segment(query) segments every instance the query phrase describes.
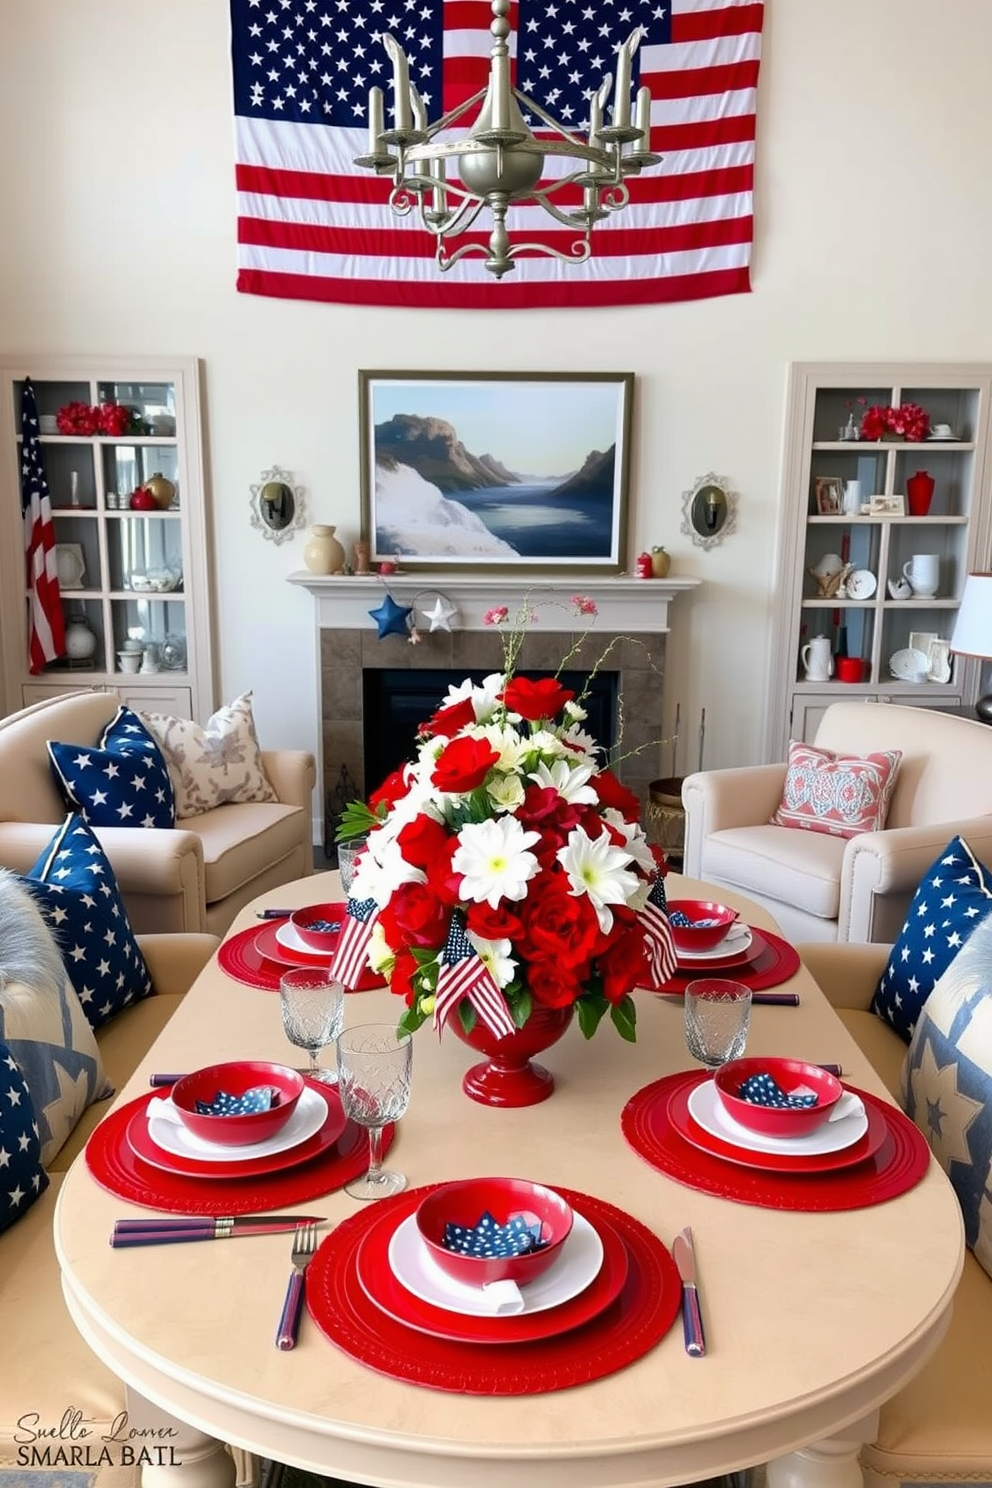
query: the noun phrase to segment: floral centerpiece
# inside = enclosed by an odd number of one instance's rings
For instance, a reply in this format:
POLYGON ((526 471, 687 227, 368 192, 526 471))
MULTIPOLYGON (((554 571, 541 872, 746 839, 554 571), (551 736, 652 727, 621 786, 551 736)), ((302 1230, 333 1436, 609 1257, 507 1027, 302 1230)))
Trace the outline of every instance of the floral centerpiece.
POLYGON ((881 440, 895 436, 911 442, 921 442, 926 439, 930 429, 930 416, 921 406, 914 403, 904 403, 896 406, 873 405, 866 408, 860 423, 860 439, 870 441, 881 440))
MULTIPOLYGON (((519 628, 504 633, 504 670, 475 685, 469 679, 452 688, 420 731, 416 757, 391 775, 366 804, 354 803, 343 813, 339 839, 368 831, 368 846, 359 858, 333 970, 350 987, 369 966, 407 1003, 399 1025, 413 1031, 430 1018, 439 1031, 453 1016, 467 1037, 480 1021, 497 1037, 523 1029, 534 1009, 573 1009, 585 1037, 591 1037, 607 1012, 622 1038, 635 1039, 634 987, 667 981, 677 965, 664 895, 664 854, 650 846, 639 823, 640 802, 603 761, 603 751, 583 729, 583 701, 551 675, 534 680, 514 673, 522 634, 519 628)), ((572 605, 580 616, 596 615, 594 601, 576 595, 572 605)), ((500 606, 485 617, 488 625, 506 626, 509 611, 500 606)), ((560 663, 563 671, 579 644, 560 663)))

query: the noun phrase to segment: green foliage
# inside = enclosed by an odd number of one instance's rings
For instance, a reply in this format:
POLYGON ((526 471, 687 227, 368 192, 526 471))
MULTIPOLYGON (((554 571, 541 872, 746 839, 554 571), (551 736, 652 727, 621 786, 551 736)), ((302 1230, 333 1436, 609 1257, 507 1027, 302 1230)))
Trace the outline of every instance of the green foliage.
POLYGON ((378 810, 374 813, 364 801, 352 801, 344 808, 335 835, 335 842, 344 842, 366 833, 379 826, 386 816, 388 808, 385 802, 380 803, 378 810))

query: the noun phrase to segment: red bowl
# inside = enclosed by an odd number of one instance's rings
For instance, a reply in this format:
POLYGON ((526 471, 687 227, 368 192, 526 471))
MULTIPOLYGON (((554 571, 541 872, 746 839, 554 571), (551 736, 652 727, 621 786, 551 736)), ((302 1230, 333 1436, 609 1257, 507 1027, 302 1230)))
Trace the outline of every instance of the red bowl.
POLYGON ((172 1100, 184 1125, 197 1136, 209 1142, 234 1146, 264 1141, 276 1134, 289 1120, 303 1091, 304 1081, 298 1072, 284 1065, 263 1061, 246 1060, 212 1065, 183 1076, 172 1088, 172 1100), (202 1114, 195 1109, 197 1101, 212 1102, 219 1092, 239 1095, 256 1086, 268 1084, 276 1088, 279 1094, 269 1110, 239 1115, 202 1114))
POLYGON ((737 910, 717 901, 695 900, 669 900, 667 906, 670 917, 678 911, 692 923, 687 926, 679 926, 672 922, 672 934, 677 949, 692 952, 697 952, 712 949, 722 940, 739 916, 737 910), (704 925, 701 921, 713 922, 704 925))
POLYGON ((815 1065, 796 1059, 754 1056, 730 1061, 715 1071, 714 1082, 718 1097, 727 1113, 743 1127, 763 1135, 782 1138, 805 1136, 816 1130, 827 1120, 844 1091, 839 1079, 815 1065), (764 1107, 740 1098, 737 1093, 744 1081, 754 1074, 768 1074, 787 1095, 801 1087, 814 1090, 818 1096, 817 1104, 809 1107, 787 1108, 764 1107))
POLYGON ((297 910, 289 917, 300 938, 309 949, 325 953, 330 957, 336 949, 345 914, 346 905, 340 901, 334 903, 315 904, 297 910), (325 927, 335 925, 333 931, 325 927))
POLYGON ((478 1287, 507 1278, 522 1286, 542 1275, 556 1261, 573 1225, 573 1211, 556 1191, 524 1179, 485 1177, 444 1184, 422 1201, 416 1212, 418 1230, 432 1258, 447 1275, 464 1284, 478 1287), (541 1238, 546 1242, 540 1249, 515 1256, 497 1257, 464 1256, 446 1248, 443 1243, 446 1223, 473 1227, 487 1211, 501 1225, 521 1214, 541 1223, 541 1238))

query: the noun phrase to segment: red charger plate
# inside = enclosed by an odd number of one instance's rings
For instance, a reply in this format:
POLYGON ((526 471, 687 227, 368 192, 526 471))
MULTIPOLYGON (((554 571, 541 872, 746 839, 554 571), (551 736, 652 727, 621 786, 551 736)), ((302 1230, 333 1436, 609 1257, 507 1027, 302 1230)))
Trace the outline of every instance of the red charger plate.
POLYGON ((851 1167, 834 1171, 788 1174, 748 1168, 701 1150, 681 1136, 667 1116, 669 1099, 683 1086, 687 1091, 710 1076, 705 1072, 690 1071, 665 1077, 639 1090, 622 1109, 621 1126, 629 1145, 654 1168, 690 1188, 742 1203, 803 1212, 827 1212, 854 1209, 882 1202, 909 1190, 925 1175, 932 1156, 921 1132, 899 1109, 852 1085, 868 1109, 882 1115, 887 1134, 874 1155, 851 1167))
MULTIPOLYGON (((368 1297, 358 1279, 355 1256, 370 1226, 368 1210, 348 1217, 322 1243, 307 1271, 306 1301, 312 1319, 327 1337, 356 1361, 387 1377, 427 1387, 464 1394, 500 1396, 537 1394, 571 1387, 607 1376, 642 1357, 664 1337, 680 1313, 682 1285, 673 1261, 663 1243, 641 1222, 601 1200, 562 1188, 557 1190, 594 1225, 609 1224, 624 1243, 628 1259, 628 1273, 617 1300, 589 1322, 552 1338, 492 1348, 427 1335, 388 1316, 368 1297)), ((390 1205, 397 1224, 412 1213, 431 1188, 420 1188, 381 1202, 381 1213, 390 1205)))
MULTIPOLYGON (((355 1264, 357 1279, 371 1301, 396 1322, 434 1336, 468 1343, 499 1344, 519 1343, 551 1337, 588 1322, 617 1299, 626 1279, 628 1267, 627 1249, 615 1230, 600 1216, 593 1225, 603 1243, 603 1260, 598 1274, 581 1293, 558 1306, 528 1315, 497 1317, 464 1316, 433 1305, 410 1293, 392 1272, 387 1251, 393 1234, 405 1216, 387 1213, 378 1218, 356 1249, 355 1264)), ((580 1203, 575 1207, 589 1222, 580 1203)))
POLYGON ((878 1109, 866 1105, 868 1131, 850 1146, 833 1152, 813 1154, 803 1157, 754 1151, 723 1140, 709 1132, 694 1119, 688 1107, 693 1086, 683 1085, 668 1095, 667 1102, 660 1100, 646 1118, 653 1131, 657 1122, 668 1121, 683 1138, 702 1151, 746 1167, 792 1174, 827 1172, 857 1164, 875 1155, 887 1137, 889 1127, 878 1109))
MULTIPOLYGON (((326 958, 311 962, 275 961, 262 954, 257 945, 258 938, 281 922, 269 922, 262 930, 252 925, 223 941, 217 952, 219 967, 231 978, 243 984, 263 990, 278 992, 281 977, 287 965, 311 964, 326 964, 326 958)), ((385 985, 385 980, 368 970, 361 977, 357 991, 371 990, 385 985)), ((284 949, 280 946, 279 955, 286 955, 284 949)))
POLYGON ((294 1147, 254 1159, 238 1161, 203 1161, 166 1151, 155 1142, 150 1133, 146 1110, 135 1111, 126 1129, 126 1138, 135 1154, 142 1160, 163 1171, 195 1178, 225 1180, 251 1177, 279 1171, 306 1162, 332 1148, 344 1132, 347 1122, 337 1091, 332 1087, 322 1087, 319 1082, 308 1082, 310 1088, 316 1089, 327 1103, 327 1114, 320 1129, 294 1147))
POLYGON ((319 952, 283 945, 279 938, 279 930, 290 921, 269 921, 256 935, 255 945, 262 956, 271 961, 286 966, 328 966, 332 956, 331 952, 319 952))
MULTIPOLYGON (((752 927, 752 943, 745 962, 729 964, 726 970, 729 976, 754 990, 771 987, 787 981, 800 967, 800 955, 791 944, 775 934, 752 927)), ((720 969, 709 964, 689 969, 679 966, 669 981, 657 987, 644 989, 663 994, 682 994, 689 982, 720 974, 720 969)))
MULTIPOLYGON (((292 1206, 329 1194, 368 1169, 368 1140, 366 1130, 349 1121, 337 1142, 306 1162, 284 1170, 223 1181, 221 1188, 203 1177, 193 1178, 154 1167, 135 1154, 127 1138, 128 1125, 137 1111, 143 1111, 157 1092, 150 1092, 110 1112, 92 1133, 84 1150, 85 1162, 94 1180, 107 1191, 145 1208, 196 1215, 215 1215, 221 1203, 225 1214, 240 1215, 292 1206)), ((396 1131, 393 1124, 383 1128, 383 1154, 389 1149, 396 1131)))

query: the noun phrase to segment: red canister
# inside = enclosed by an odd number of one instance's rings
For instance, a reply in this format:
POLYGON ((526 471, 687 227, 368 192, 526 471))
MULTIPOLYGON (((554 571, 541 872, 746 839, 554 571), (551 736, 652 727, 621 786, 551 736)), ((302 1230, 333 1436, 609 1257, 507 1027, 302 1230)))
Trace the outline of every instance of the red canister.
POLYGON ((640 578, 653 578, 653 571, 652 556, 650 552, 643 552, 636 558, 636 576, 640 578))

